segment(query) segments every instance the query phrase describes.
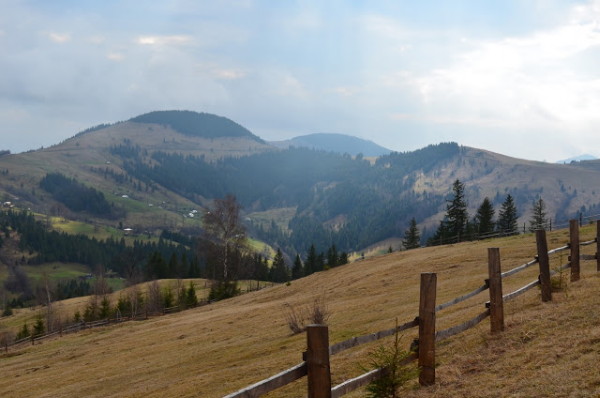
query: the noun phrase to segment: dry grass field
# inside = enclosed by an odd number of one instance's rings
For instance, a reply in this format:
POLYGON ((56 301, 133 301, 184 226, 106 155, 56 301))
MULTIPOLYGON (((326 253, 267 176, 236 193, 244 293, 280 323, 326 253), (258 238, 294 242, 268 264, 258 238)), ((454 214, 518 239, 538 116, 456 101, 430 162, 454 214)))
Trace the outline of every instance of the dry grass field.
MULTIPOLYGON (((420 272, 436 272, 438 276, 437 303, 442 303, 482 285, 487 275, 487 247, 500 247, 503 271, 530 261, 536 253, 534 235, 523 236, 398 252, 353 263, 294 281, 289 286, 280 285, 195 309, 138 322, 131 322, 43 341, 38 345, 25 347, 0 356, 0 396, 8 397, 220 397, 268 377, 301 362, 301 353, 305 348, 305 334, 291 335, 285 320, 285 306, 300 308, 321 297, 329 310, 330 344, 355 336, 392 327, 396 318, 402 323, 414 318, 418 313, 419 277, 420 272)), ((596 367, 600 352, 600 280, 594 261, 582 262, 582 279, 555 293, 553 302, 541 304, 539 290, 534 289, 507 304, 505 309, 507 330, 499 335, 490 336, 488 319, 474 328, 440 343, 437 348, 437 385, 421 389, 413 382, 402 392, 405 397, 527 397, 538 396, 587 397, 600 395, 600 377, 596 367)), ((368 363, 368 352, 380 344, 391 344, 390 339, 345 351, 331 358, 334 385, 364 372, 359 367, 368 363)), ((438 313, 438 330, 457 324, 483 311, 489 296, 485 293, 438 313)), ((505 294, 537 278, 537 270, 534 266, 503 281, 505 294)), ((306 380, 302 379, 273 393, 268 397, 302 397, 306 395, 306 380)), ((567 230, 549 233, 549 248, 564 246, 568 240, 567 230)), ((567 254, 551 256, 553 268, 567 262, 567 254)), ((596 230, 586 226, 581 233, 582 240, 592 239, 596 230)), ((402 336, 405 346, 417 333, 412 328, 402 336)), ((356 391, 347 397, 364 397, 364 391, 356 391)), ((582 252, 590 255, 596 249, 588 245, 582 252)))

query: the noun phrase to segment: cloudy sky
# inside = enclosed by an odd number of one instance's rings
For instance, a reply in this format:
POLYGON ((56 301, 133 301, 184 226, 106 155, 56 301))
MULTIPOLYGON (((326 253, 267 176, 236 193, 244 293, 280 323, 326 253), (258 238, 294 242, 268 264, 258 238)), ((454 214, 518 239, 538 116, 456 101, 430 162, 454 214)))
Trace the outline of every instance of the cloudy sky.
POLYGON ((214 113, 231 118, 266 140, 279 140, 316 132, 344 133, 368 139, 394 150, 405 151, 440 142, 452 141, 521 158, 552 161, 587 153, 600 156, 600 1, 563 0, 343 1, 213 0, 209 1, 57 0, 0 0, 0 148, 18 152, 55 144, 90 126, 123 120, 154 110, 183 109, 214 113))

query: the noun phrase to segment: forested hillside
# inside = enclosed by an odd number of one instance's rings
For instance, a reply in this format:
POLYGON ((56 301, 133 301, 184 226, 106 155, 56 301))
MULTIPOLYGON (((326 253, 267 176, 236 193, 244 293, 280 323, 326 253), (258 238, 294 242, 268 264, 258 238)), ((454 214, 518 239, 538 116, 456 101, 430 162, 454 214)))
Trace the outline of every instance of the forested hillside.
MULTIPOLYGON (((193 201, 223 196, 230 193, 235 195, 247 212, 292 207, 296 209, 295 215, 288 225, 291 235, 279 234, 280 241, 272 242, 293 252, 301 252, 314 243, 322 250, 333 244, 345 251, 356 250, 392 236, 400 236, 411 217, 423 219, 437 213, 444 196, 427 192, 415 193, 412 188, 415 179, 410 175, 417 170, 429 170, 436 164, 443 164, 459 152, 459 146, 454 143, 431 146, 420 151, 381 157, 374 166, 360 158, 303 148, 291 148, 281 151, 264 153, 238 158, 225 158, 209 163, 202 157, 186 156, 158 151, 146 156, 139 148, 123 145, 110 148, 113 154, 121 157, 124 169, 132 176, 146 183, 156 183, 193 201)), ((273 229, 272 224, 256 229, 260 237, 268 237, 266 229, 273 229)))
POLYGON ((561 165, 526 161, 452 143, 441 143, 411 152, 394 152, 371 160, 336 152, 294 147, 277 150, 232 120, 214 115, 185 111, 161 111, 144 114, 124 122, 95 126, 51 148, 20 154, 10 154, 0 157, 0 196, 2 201, 42 214, 64 217, 97 226, 128 228, 157 238, 165 230, 191 236, 201 230, 200 216, 213 199, 233 194, 242 206, 243 220, 252 236, 282 250, 289 261, 297 254, 305 255, 313 244, 319 253, 333 246, 343 252, 362 251, 372 245, 394 245, 395 250, 413 219, 423 242, 434 233, 443 217, 456 179, 464 184, 465 204, 470 222, 484 200, 497 212, 508 194, 514 199, 520 228, 528 222, 534 203, 543 197, 547 216, 556 225, 580 214, 584 216, 600 211, 600 172, 595 161, 561 165))

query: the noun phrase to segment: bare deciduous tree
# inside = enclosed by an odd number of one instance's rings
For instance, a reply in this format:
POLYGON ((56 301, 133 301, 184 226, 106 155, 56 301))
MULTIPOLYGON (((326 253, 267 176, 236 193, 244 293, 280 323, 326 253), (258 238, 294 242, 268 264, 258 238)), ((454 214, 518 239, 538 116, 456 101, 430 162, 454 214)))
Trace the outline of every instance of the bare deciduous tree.
POLYGON ((240 220, 240 212, 241 208, 234 195, 227 195, 224 199, 214 199, 212 208, 205 212, 203 216, 203 225, 205 232, 205 238, 217 247, 219 251, 220 272, 215 273, 215 278, 224 281, 228 281, 236 278, 231 271, 228 262, 229 254, 232 248, 238 248, 243 247, 246 239, 246 231, 240 220))

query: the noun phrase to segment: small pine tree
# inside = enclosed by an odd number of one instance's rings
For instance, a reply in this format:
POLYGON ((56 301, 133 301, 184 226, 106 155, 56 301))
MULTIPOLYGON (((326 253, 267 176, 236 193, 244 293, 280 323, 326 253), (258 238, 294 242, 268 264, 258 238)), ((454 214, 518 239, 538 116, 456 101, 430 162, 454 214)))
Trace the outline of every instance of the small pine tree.
POLYGON ((282 283, 288 281, 289 279, 288 269, 287 268, 284 260, 283 255, 280 249, 278 249, 276 254, 273 260, 273 263, 270 270, 270 280, 273 282, 277 282, 282 283))
POLYGON ((418 370, 411 367, 401 365, 401 362, 409 356, 410 352, 403 351, 400 347, 400 344, 398 332, 396 332, 394 341, 392 347, 380 346, 370 353, 371 361, 369 366, 373 369, 384 369, 385 371, 382 377, 376 379, 366 386, 367 398, 394 398, 398 397, 398 388, 402 386, 411 379, 418 375, 418 370))
POLYGON ((100 320, 101 319, 106 319, 110 317, 111 311, 111 304, 109 299, 107 295, 104 295, 102 299, 98 315, 100 320))
POLYGON ((15 339, 18 340, 26 338, 30 336, 31 334, 28 326, 26 322, 23 325, 23 326, 19 332, 17 334, 15 339))
POLYGON ((510 235, 517 234, 518 232, 518 216, 517 209, 515 205, 513 197, 509 193, 503 203, 502 203, 497 223, 497 228, 499 232, 510 235))
POLYGON ((304 264, 305 271, 305 275, 307 276, 317 271, 317 256, 316 249, 313 243, 312 245, 311 243, 306 260, 304 264))
POLYGON ((348 264, 349 260, 348 259, 348 254, 345 252, 341 252, 339 259, 339 265, 343 265, 348 264))
POLYGON ((304 275, 304 271, 301 259, 298 253, 295 258, 294 264, 292 268, 292 274, 291 279, 296 279, 300 278, 304 275))
POLYGON ((163 291, 163 296, 162 294, 163 300, 163 307, 166 308, 170 308, 174 306, 174 297, 173 292, 171 286, 166 286, 163 291))
POLYGON ((540 198, 533 202, 532 209, 532 216, 529 222, 530 225, 529 230, 530 232, 534 232, 539 229, 548 229, 549 222, 546 216, 545 203, 542 198, 540 198))
POLYGON ((33 336, 39 336, 43 335, 45 331, 45 327, 43 319, 41 316, 38 316, 34 324, 33 329, 33 333, 32 331, 33 336))
POLYGON ((495 210, 492 203, 488 197, 486 197, 478 209, 475 218, 476 229, 479 236, 486 235, 493 233, 494 231, 495 224, 493 220, 495 214, 495 210))
POLYGON ((402 242, 403 245, 406 250, 412 249, 420 247, 420 235, 415 218, 413 217, 410 222, 409 227, 405 232, 404 238, 402 242))
POLYGON ((188 289, 186 289, 186 295, 185 299, 187 308, 192 308, 197 306, 198 304, 198 300, 196 295, 196 291, 194 285, 192 281, 190 281, 188 289))

